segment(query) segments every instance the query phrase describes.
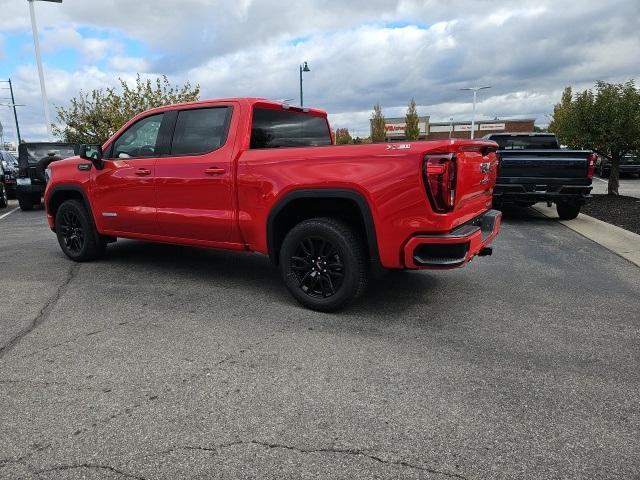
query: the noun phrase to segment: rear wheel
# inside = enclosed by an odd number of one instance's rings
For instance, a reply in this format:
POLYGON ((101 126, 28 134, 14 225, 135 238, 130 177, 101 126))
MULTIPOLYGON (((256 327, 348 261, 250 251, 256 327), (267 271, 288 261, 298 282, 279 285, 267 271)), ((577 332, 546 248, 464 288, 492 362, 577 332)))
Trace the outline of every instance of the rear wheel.
POLYGON ((559 203, 556 207, 560 219, 565 220, 570 220, 575 219, 578 215, 581 209, 581 205, 575 204, 559 203))
POLYGON ((318 311, 331 312, 342 308, 365 291, 367 280, 367 266, 365 250, 357 232, 347 224, 330 218, 317 218, 304 221, 294 227, 284 239, 280 252, 280 267, 283 278, 289 291, 303 306, 318 311))
POLYGON ((31 196, 27 194, 23 194, 19 193, 17 195, 19 206, 21 210, 26 211, 33 210, 34 205, 31 196))
POLYGON ((79 262, 92 260, 98 258, 103 255, 106 249, 106 243, 98 235, 93 226, 87 210, 83 204, 76 200, 67 200, 57 209, 55 220, 56 234, 60 245, 64 253, 71 259, 79 262))

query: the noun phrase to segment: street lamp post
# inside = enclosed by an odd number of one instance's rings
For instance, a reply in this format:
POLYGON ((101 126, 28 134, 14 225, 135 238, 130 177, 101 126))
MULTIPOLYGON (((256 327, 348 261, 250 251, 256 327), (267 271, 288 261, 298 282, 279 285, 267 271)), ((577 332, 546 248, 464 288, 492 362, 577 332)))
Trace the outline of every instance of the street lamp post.
POLYGON ((300 96, 300 106, 303 106, 303 72, 310 72, 310 70, 308 66, 307 61, 304 61, 303 64, 300 64, 299 69, 299 74, 300 96))
MULTIPOLYGON (((30 16, 31 21, 34 45, 37 64, 42 97, 44 114, 48 136, 50 141, 52 138, 50 115, 44 77, 40 49, 34 4, 35 0, 27 0, 29 4, 30 16)), ((56 3, 62 3, 62 0, 38 0, 41 1, 46 1, 56 3)))
POLYGON ((491 86, 482 86, 478 87, 470 87, 459 89, 465 91, 473 91, 473 111, 472 115, 471 134, 471 139, 474 139, 475 129, 475 117, 476 111, 477 93, 478 91, 491 88, 491 86))
MULTIPOLYGON (((10 78, 6 81, 0 81, 5 82, 9 84, 8 90, 10 90, 11 98, 11 105, 3 105, 6 106, 11 106, 13 109, 17 137, 18 145, 21 143, 21 140, 18 120, 16 108, 18 106, 24 106, 15 103, 15 99, 12 87, 12 83, 10 78)), ((2 87, 5 88, 7 87, 2 87)))

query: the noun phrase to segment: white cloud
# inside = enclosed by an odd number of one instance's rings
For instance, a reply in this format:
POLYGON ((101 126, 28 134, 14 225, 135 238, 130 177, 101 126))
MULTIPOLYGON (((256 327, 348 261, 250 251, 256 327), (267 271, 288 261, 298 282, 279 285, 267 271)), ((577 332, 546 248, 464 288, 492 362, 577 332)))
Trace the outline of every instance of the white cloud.
POLYGON ((110 66, 115 70, 121 72, 134 72, 143 73, 148 71, 150 67, 149 63, 146 59, 138 57, 116 56, 110 59, 110 66))
MULTIPOLYGON (((132 80, 137 72, 168 75, 173 82, 200 82, 204 97, 257 95, 273 98, 298 98, 298 64, 307 59, 312 70, 304 76, 305 103, 328 109, 335 126, 367 129, 371 106, 379 100, 388 116, 402 114, 409 98, 415 97, 421 114, 431 115, 433 121, 469 118, 472 97, 458 88, 472 84, 490 84, 494 87, 480 95, 478 117, 533 116, 543 124, 565 85, 588 88, 597 80, 621 81, 638 76, 640 2, 625 0, 603 2, 596 0, 521 0, 515 6, 512 0, 473 1, 469 0, 354 0, 349 2, 310 0, 287 2, 243 0, 138 0, 85 0, 60 4, 36 3, 46 54, 64 45, 81 53, 85 67, 69 72, 47 64, 47 83, 53 104, 63 104, 80 89, 117 85, 117 76, 132 80), (148 55, 128 51, 125 37, 133 37, 144 45, 148 55), (87 38, 84 26, 106 32, 98 38, 87 38)), ((30 105, 23 113, 35 136, 41 117, 37 77, 32 65, 24 65, 14 74, 20 102, 30 105)), ((0 0, 0 33, 29 32, 28 8, 19 1, 0 0)))

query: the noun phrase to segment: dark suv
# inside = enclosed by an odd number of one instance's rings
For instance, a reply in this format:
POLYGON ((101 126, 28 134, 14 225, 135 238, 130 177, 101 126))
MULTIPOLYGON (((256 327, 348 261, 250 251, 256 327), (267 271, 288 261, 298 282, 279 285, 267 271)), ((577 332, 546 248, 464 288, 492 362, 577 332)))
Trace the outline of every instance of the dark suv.
POLYGON ((18 161, 11 153, 5 150, 0 150, 0 166, 4 173, 4 188, 8 198, 16 198, 16 179, 18 171, 18 161))
POLYGON ((21 210, 31 210, 35 206, 40 205, 47 181, 46 176, 46 169, 51 162, 75 156, 79 153, 79 144, 55 142, 39 142, 37 143, 23 143, 19 145, 18 154, 18 163, 19 167, 17 181, 17 197, 21 210))

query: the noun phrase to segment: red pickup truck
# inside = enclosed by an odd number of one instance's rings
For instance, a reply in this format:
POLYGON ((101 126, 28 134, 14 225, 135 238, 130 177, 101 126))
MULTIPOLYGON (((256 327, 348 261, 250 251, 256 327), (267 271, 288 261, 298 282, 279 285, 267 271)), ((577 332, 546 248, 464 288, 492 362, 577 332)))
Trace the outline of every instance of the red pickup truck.
POLYGON ((462 266, 475 256, 491 254, 489 245, 500 229, 500 212, 490 209, 497 171, 495 142, 460 140, 342 146, 334 146, 326 112, 255 98, 235 98, 175 105, 148 110, 132 119, 102 146, 81 145, 80 155, 48 165, 45 200, 48 222, 65 254, 74 261, 88 261, 103 254, 108 243, 125 238, 267 254, 280 269, 287 288, 300 303, 317 311, 338 310, 364 291, 369 274, 384 269, 444 269, 462 266))

